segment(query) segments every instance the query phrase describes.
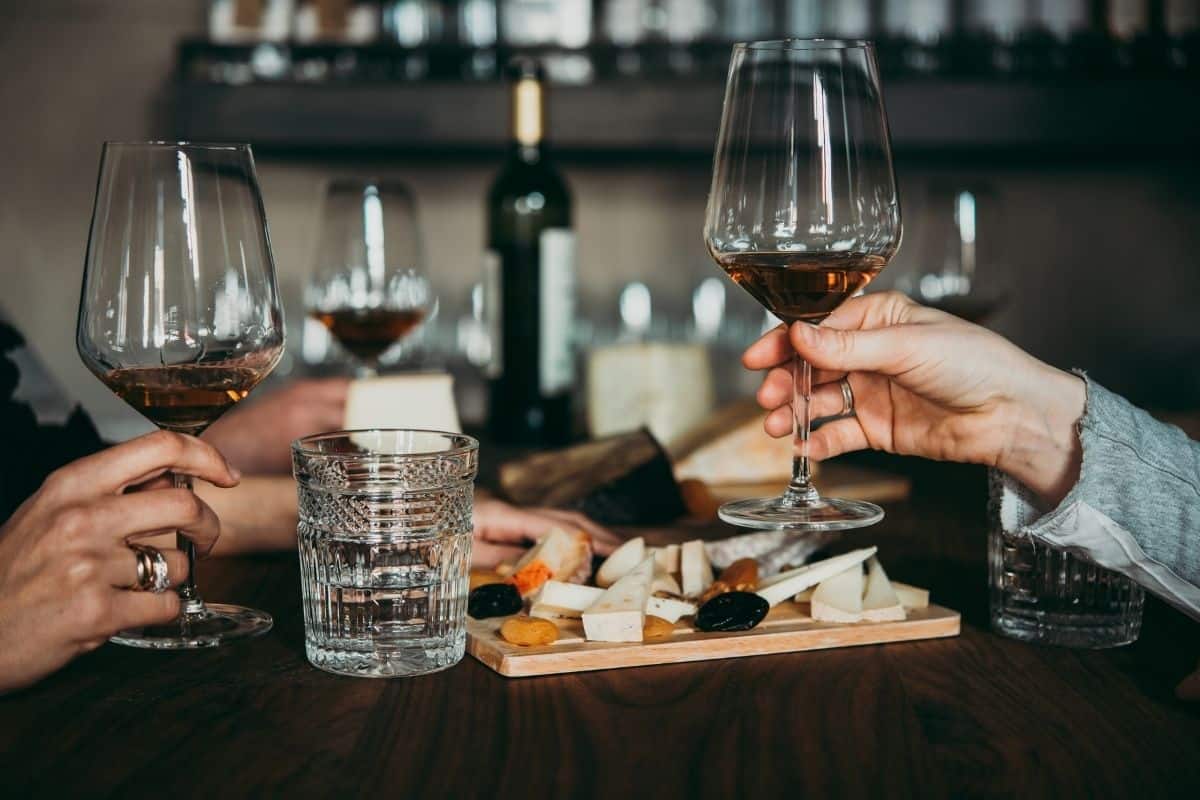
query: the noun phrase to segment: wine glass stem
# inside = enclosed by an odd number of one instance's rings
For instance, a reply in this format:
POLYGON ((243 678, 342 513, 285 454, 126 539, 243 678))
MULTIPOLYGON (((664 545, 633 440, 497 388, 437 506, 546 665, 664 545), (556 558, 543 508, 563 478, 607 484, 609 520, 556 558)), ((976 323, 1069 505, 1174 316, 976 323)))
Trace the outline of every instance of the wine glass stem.
POLYGON ((801 506, 810 505, 819 500, 819 495, 811 481, 811 470, 809 458, 809 445, 811 421, 811 408, 812 374, 811 365, 797 353, 793 360, 793 459, 792 478, 783 497, 784 505, 801 506))
MULTIPOLYGON (((176 588, 182 602, 181 615, 185 617, 203 611, 204 605, 195 583, 195 546, 191 539, 186 536, 181 532, 177 532, 177 547, 186 554, 188 565, 188 571, 187 578, 176 588)), ((193 491, 193 476, 176 473, 172 473, 173 484, 175 488, 181 488, 193 491)))

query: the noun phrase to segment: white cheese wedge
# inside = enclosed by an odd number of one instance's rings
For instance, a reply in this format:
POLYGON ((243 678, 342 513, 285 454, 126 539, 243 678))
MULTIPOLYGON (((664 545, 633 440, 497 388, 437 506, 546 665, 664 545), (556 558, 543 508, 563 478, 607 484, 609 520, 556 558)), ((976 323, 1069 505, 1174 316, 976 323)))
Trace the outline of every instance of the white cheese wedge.
POLYGON ((898 582, 892 582, 892 587, 895 591, 901 603, 905 608, 912 609, 924 609, 928 607, 930 594, 929 590, 898 582))
POLYGON ((588 425, 593 438, 648 427, 658 441, 668 443, 703 421, 714 407, 715 392, 709 352, 701 343, 641 342, 600 347, 592 350, 587 361, 588 425))
POLYGON ((686 597, 698 597, 713 583, 713 572, 705 550, 703 540, 693 540, 682 545, 680 556, 680 570, 682 594, 686 597))
POLYGON ((641 642, 645 615, 654 573, 654 559, 649 557, 607 589, 597 601, 583 612, 582 618, 586 639, 590 641, 613 642, 641 642))
POLYGON ((863 594, 865 583, 862 565, 856 564, 849 568, 822 581, 813 592, 811 600, 811 616, 815 621, 846 623, 860 621, 863 617, 863 594))
POLYGON ((876 553, 877 547, 869 547, 840 555, 806 565, 780 574, 761 582, 757 593, 768 601, 769 605, 773 607, 805 590, 866 560, 876 553))
POLYGON ((461 428, 454 397, 452 376, 444 373, 416 373, 352 381, 347 392, 343 420, 343 429, 358 431, 365 429, 424 429, 459 432, 461 428))
POLYGON ((674 623, 684 616, 693 616, 698 609, 694 604, 684 601, 671 598, 652 597, 647 600, 646 614, 659 617, 669 622, 674 623))
POLYGON ((674 575, 679 573, 680 569, 680 545, 674 544, 661 547, 655 547, 647 548, 647 555, 654 555, 657 564, 660 570, 666 573, 674 575))
POLYGON ((540 605, 551 609, 555 608, 573 612, 576 618, 581 617, 582 612, 592 605, 604 594, 604 590, 596 587, 551 580, 545 583, 533 599, 534 605, 540 605))
POLYGON ((581 580, 586 579, 586 572, 591 565, 583 562, 590 558, 590 544, 579 536, 574 536, 560 529, 553 529, 518 561, 511 576, 514 583, 523 597, 531 596, 551 578, 561 579, 571 577, 581 580))
POLYGON ((595 581, 598 587, 607 588, 636 567, 647 557, 644 539, 640 537, 636 537, 625 542, 616 549, 602 564, 596 572, 595 581))
POLYGON ((656 573, 651 585, 651 593, 660 592, 676 596, 684 594, 679 584, 672 575, 661 571, 656 573))
POLYGON ((863 619, 871 621, 897 621, 906 619, 906 613, 897 593, 889 580, 878 559, 873 557, 867 561, 867 571, 861 605, 863 619))

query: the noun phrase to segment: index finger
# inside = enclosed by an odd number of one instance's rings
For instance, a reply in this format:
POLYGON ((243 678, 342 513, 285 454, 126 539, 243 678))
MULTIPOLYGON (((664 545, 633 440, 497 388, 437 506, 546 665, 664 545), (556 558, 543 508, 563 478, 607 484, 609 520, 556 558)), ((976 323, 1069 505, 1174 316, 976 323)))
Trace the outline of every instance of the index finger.
POLYGON ((241 476, 214 447, 194 437, 161 430, 132 440, 78 460, 56 471, 47 481, 53 490, 77 500, 123 492, 126 487, 146 482, 168 472, 196 477, 225 488, 236 486, 241 476))

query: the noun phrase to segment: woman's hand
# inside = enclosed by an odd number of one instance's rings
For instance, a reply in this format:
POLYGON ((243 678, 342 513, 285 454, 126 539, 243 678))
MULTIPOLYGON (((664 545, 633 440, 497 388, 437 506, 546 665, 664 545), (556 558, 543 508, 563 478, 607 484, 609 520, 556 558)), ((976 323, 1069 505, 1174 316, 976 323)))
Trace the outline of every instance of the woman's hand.
POLYGON ((232 409, 203 434, 203 439, 217 448, 233 464, 246 474, 289 474, 291 469, 291 442, 299 437, 342 428, 350 380, 343 378, 294 381, 286 386, 250 400, 232 409))
POLYGON ((603 555, 608 554, 620 543, 620 539, 582 514, 576 512, 544 508, 519 508, 493 498, 477 498, 474 511, 474 543, 472 553, 472 567, 491 569, 501 562, 518 560, 531 543, 556 527, 571 530, 582 530, 590 535, 595 553, 603 555))
POLYGON ((811 435, 810 456, 819 460, 864 447, 942 460, 987 464, 1007 472, 1037 494, 1048 508, 1057 504, 1079 477, 1080 449, 1075 427, 1084 410, 1086 390, 1082 379, 1042 363, 995 333, 939 311, 922 307, 901 294, 890 291, 851 299, 817 327, 802 323, 770 331, 744 353, 743 364, 750 369, 769 369, 758 394, 759 404, 771 411, 764 426, 769 435, 780 437, 792 433, 790 360, 797 351, 814 367, 813 418, 833 416, 843 409, 839 380, 848 375, 855 399, 856 415, 824 424, 811 435))
MULTIPOLYGON (((51 474, 36 493, 27 500, 0 529, 0 692, 29 685, 82 653, 94 649, 122 629, 168 622, 178 616, 181 601, 173 591, 160 594, 128 590, 137 580, 137 558, 127 545, 128 541, 180 529, 196 542, 198 551, 208 553, 220 533, 219 521, 211 509, 187 490, 166 488, 127 492, 147 485, 156 486, 166 471, 185 473, 225 488, 237 484, 239 477, 214 448, 191 437, 158 431, 79 460, 51 474)), ((187 559, 180 550, 163 547, 172 586, 187 577, 187 559)))

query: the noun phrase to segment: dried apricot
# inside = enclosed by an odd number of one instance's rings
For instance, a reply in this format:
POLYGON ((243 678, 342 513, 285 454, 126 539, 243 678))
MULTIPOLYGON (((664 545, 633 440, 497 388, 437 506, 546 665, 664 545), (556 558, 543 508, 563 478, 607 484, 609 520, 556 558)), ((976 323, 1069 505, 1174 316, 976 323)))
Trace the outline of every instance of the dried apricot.
POLYGON ((489 571, 483 571, 471 570, 469 578, 469 590, 474 590, 480 586, 507 582, 507 579, 495 572, 489 571))
POLYGON ((521 616, 508 618, 500 628, 500 636, 510 643, 521 646, 539 646, 551 644, 558 639, 558 627, 553 623, 544 619, 521 616))
POLYGON ((663 638, 671 635, 674 629, 674 624, 665 619, 652 615, 646 615, 643 630, 643 638, 648 639, 663 638))

